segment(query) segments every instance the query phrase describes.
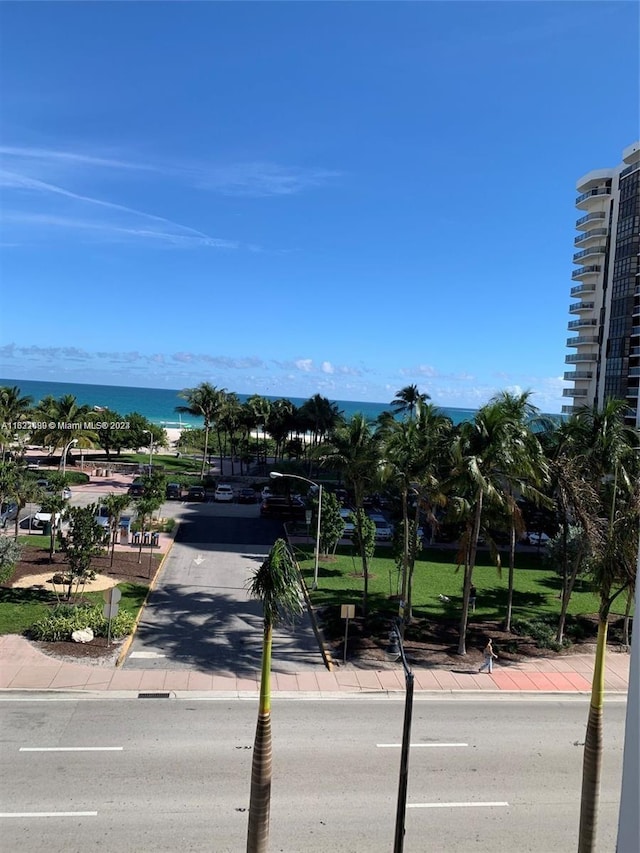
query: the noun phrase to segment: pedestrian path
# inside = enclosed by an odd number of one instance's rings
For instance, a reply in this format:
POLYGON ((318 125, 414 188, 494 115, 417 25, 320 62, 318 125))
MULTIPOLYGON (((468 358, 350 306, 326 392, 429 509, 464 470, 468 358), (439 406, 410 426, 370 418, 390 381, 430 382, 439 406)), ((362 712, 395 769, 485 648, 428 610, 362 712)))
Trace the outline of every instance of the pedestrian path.
MULTIPOLYGON (((112 665, 86 664, 57 659, 43 653, 19 634, 0 636, 0 691, 11 691, 184 692, 228 696, 257 695, 259 688, 259 671, 236 675, 223 675, 212 672, 163 669, 143 670, 124 670, 112 665)), ((414 668, 415 692, 450 694, 458 692, 582 694, 590 692, 594 657, 590 654, 574 654, 552 659, 538 659, 495 668, 492 674, 478 672, 462 664, 449 668, 414 668)), ((399 694, 405 691, 404 672, 399 664, 397 669, 379 670, 337 666, 331 671, 303 671, 296 673, 274 673, 271 677, 272 694, 308 694, 337 696, 344 694, 399 694)), ((613 651, 607 654, 605 692, 627 694, 630 655, 613 651)))

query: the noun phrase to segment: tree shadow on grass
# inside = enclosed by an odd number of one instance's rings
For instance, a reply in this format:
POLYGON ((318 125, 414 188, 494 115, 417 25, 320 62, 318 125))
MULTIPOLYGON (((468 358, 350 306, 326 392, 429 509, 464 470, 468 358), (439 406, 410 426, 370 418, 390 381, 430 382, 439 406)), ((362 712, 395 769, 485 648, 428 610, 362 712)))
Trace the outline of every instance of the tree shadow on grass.
POLYGON ((57 601, 55 594, 47 589, 31 587, 25 588, 18 587, 10 588, 1 587, 0 590, 0 603, 5 604, 53 603, 57 601))

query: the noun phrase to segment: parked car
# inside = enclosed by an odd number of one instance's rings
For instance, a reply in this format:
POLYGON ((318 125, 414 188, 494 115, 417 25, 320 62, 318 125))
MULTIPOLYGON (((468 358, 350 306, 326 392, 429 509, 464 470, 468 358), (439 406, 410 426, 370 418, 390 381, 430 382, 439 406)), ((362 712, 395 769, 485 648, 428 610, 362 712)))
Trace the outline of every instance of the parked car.
POLYGON ((340 507, 340 514, 344 522, 344 526, 343 537, 351 538, 354 534, 355 530, 355 525, 353 519, 353 510, 349 507, 340 507))
POLYGON ((375 539, 379 541, 390 541, 393 537, 393 527, 382 515, 376 514, 370 514, 369 516, 376 526, 375 539))
POLYGON ((135 479, 131 484, 128 489, 128 494, 134 497, 140 497, 144 496, 145 486, 145 482, 139 479, 135 479))
POLYGON ((105 529, 109 527, 109 512, 106 506, 99 506, 97 512, 96 510, 95 519, 99 526, 105 529))
MULTIPOLYGON (((51 524, 53 516, 52 512, 44 512, 41 510, 34 514, 32 521, 32 528, 37 529, 44 529, 46 524, 51 524)), ((59 526, 61 521, 61 513, 57 512, 55 515, 55 522, 56 526, 59 526)))
POLYGON ((274 494, 269 486, 264 486, 261 492, 261 496, 262 500, 269 498, 274 496, 274 494))
POLYGON ((72 493, 70 488, 64 485, 61 491, 61 495, 64 500, 70 500, 72 496, 72 493))
POLYGON ((18 504, 14 502, 9 502, 0 504, 0 527, 5 528, 9 522, 13 522, 17 518, 19 510, 18 504))
POLYGON ((182 497, 182 486, 178 483, 168 483, 166 487, 165 493, 167 500, 180 500, 182 497))
POLYGON ((215 490, 214 497, 215 502, 232 502, 234 499, 234 490, 230 485, 226 484, 219 484, 215 490))
POLYGON ((532 546, 544 546, 550 541, 550 537, 546 533, 542 532, 527 532, 525 542, 532 546))
POLYGON ((253 488, 245 487, 240 489, 237 495, 237 502, 245 504, 250 503, 256 503, 257 499, 257 493, 253 488))
POLYGON ((187 496, 187 500, 192 501, 204 501, 206 497, 206 493, 204 487, 200 486, 190 486, 188 490, 187 496))
POLYGON ((267 518, 274 518, 284 520, 300 520, 304 522, 306 509, 304 502, 298 498, 288 498, 284 496, 271 496, 263 499, 260 509, 260 516, 267 518))

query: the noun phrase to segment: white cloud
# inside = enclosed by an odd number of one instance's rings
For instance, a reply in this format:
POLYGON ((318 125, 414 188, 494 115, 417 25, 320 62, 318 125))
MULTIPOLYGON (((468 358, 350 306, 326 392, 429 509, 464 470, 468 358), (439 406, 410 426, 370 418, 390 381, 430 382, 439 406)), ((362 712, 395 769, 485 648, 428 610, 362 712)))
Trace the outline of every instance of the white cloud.
POLYGON ((332 374, 336 371, 335 370, 332 364, 328 361, 324 361, 323 363, 322 361, 321 369, 323 373, 328 374, 332 374))

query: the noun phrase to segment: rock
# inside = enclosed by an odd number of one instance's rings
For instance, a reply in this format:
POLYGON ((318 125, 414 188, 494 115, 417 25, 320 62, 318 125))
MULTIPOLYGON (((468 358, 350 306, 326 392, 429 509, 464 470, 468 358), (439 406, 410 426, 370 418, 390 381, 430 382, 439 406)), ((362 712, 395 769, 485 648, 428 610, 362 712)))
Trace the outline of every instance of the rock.
POLYGON ((77 630, 72 632, 72 641, 77 642, 84 643, 92 641, 94 638, 94 634, 91 628, 77 630))

